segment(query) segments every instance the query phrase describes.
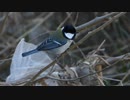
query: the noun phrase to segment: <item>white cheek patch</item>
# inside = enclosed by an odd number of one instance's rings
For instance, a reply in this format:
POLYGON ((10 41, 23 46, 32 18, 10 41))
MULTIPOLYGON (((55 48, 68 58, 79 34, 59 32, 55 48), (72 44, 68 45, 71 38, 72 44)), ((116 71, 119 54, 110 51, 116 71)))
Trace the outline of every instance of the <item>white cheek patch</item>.
POLYGON ((74 35, 75 34, 69 33, 65 33, 65 36, 70 39, 72 39, 74 35))

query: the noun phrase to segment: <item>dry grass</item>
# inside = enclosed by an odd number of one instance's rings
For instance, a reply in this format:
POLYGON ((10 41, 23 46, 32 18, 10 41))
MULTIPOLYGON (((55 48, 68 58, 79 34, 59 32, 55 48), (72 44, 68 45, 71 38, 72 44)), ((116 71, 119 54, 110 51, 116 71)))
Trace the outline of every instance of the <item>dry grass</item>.
MULTIPOLYGON (((64 25, 64 24, 71 23, 76 26, 78 32, 79 32, 75 41, 75 42, 68 51, 71 53, 71 56, 66 53, 67 51, 63 54, 63 56, 69 60, 65 61, 63 59, 63 65, 68 65, 69 67, 78 65, 76 64, 81 61, 82 62, 78 64, 84 68, 88 67, 90 71, 89 73, 79 74, 79 77, 63 79, 58 79, 50 76, 46 76, 46 78, 57 80, 61 82, 60 85, 67 85, 64 82, 68 81, 67 86, 70 85, 74 86, 79 85, 79 86, 86 85, 115 86, 122 86, 129 85, 129 72, 130 66, 129 59, 130 61, 129 55, 129 51, 130 47, 129 42, 130 33, 129 35, 130 30, 129 25, 130 27, 130 19, 129 21, 130 14, 128 13, 115 12, 111 13, 105 12, 93 12, 89 13, 77 12, 21 12, 0 12, 0 79, 1 85, 12 85, 10 84, 4 83, 7 77, 10 73, 9 68, 10 70, 11 59, 13 55, 15 48, 22 37, 26 37, 26 41, 36 44, 42 41, 44 36, 46 32, 52 31, 64 25), (73 80, 78 80, 78 82, 73 84, 69 81, 75 81, 73 80), (106 41, 102 44, 103 39, 106 41), (85 82, 81 82, 85 80, 85 82)), ((46 70, 44 68, 28 82, 26 82, 26 85, 30 85, 30 83, 36 82, 35 78, 42 72, 46 70)), ((52 64, 48 65, 49 67, 58 61, 54 60, 52 64)), ((62 59, 62 54, 61 56, 57 59, 62 59)), ((69 72, 69 69, 65 70, 69 72)), ((40 78, 43 80, 45 78, 40 78)))

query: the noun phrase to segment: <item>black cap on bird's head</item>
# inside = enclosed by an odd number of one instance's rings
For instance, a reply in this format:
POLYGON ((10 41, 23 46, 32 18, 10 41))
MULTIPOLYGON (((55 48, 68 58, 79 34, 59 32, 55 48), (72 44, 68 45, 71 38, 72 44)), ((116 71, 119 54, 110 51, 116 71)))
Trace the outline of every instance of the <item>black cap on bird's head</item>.
POLYGON ((76 28, 75 30, 74 26, 70 25, 67 25, 63 27, 62 30, 64 37, 70 40, 73 40, 75 38, 76 34, 76 28))

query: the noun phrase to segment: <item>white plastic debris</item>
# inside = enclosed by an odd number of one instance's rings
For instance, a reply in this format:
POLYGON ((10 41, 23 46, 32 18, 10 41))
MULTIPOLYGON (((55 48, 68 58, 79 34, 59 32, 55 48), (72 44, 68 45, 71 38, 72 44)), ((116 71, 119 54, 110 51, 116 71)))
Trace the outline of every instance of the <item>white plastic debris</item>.
MULTIPOLYGON (((42 51, 28 56, 26 57, 22 57, 22 53, 28 51, 32 50, 32 49, 36 48, 36 46, 30 43, 25 42, 24 39, 21 39, 21 40, 17 46, 13 56, 11 65, 10 70, 10 74, 7 78, 6 81, 7 83, 11 83, 14 84, 22 81, 23 79, 23 81, 28 80, 34 76, 39 70, 40 72, 40 69, 45 67, 53 61, 48 57, 47 53, 42 51)), ((46 71, 41 74, 42 75, 46 75, 49 71, 50 70, 52 69, 50 68, 49 67, 46 71)), ((52 81, 51 84, 52 85, 57 85, 57 83, 52 84, 52 81)), ((54 67, 58 67, 56 64, 54 67)), ((51 80, 49 80, 50 83, 51 80)))

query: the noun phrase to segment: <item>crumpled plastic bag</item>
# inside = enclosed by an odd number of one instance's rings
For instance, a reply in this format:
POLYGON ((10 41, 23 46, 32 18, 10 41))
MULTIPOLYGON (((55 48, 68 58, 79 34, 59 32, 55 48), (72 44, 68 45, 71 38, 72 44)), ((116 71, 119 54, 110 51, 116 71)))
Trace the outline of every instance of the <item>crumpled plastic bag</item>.
MULTIPOLYGON (((21 39, 21 40, 17 46, 12 59, 10 70, 10 75, 7 77, 6 82, 9 83, 14 84, 22 81, 23 79, 23 81, 31 79, 37 72, 41 69, 45 67, 52 62, 51 57, 50 59, 46 52, 43 52, 43 51, 30 55, 26 57, 22 57, 22 53, 28 51, 32 50, 32 49, 36 48, 36 45, 29 43, 25 42, 24 39, 21 39)), ((47 79, 46 81, 48 85, 57 86, 58 84, 52 80, 54 84, 53 85, 50 81, 50 79, 47 79), (48 84, 47 80, 49 80, 49 83, 51 84, 48 84)), ((43 76, 47 74, 51 69, 52 68, 48 68, 47 70, 43 72, 40 76, 43 76)), ((56 63, 54 67, 59 67, 56 63)))

